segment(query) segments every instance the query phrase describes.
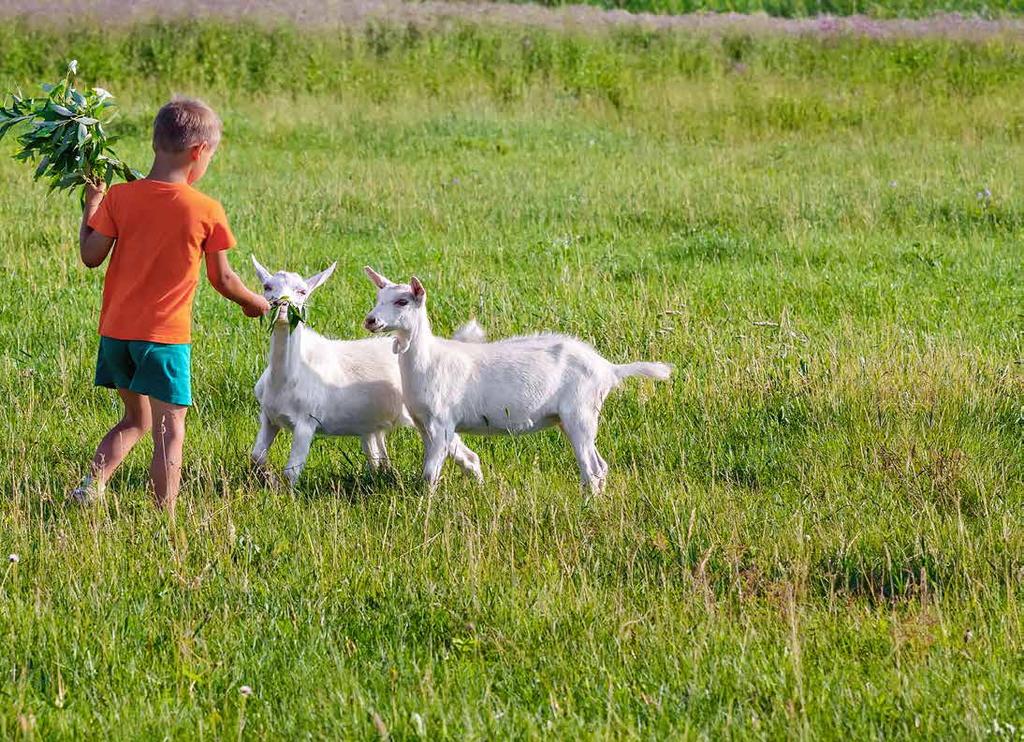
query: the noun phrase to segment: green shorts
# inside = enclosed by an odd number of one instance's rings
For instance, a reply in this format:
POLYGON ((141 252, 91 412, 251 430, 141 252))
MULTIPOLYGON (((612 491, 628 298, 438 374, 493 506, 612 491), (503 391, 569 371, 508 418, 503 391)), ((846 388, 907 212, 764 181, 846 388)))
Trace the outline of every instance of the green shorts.
POLYGON ((115 389, 125 389, 139 394, 153 397, 166 403, 187 406, 192 404, 190 369, 191 348, 189 344, 167 344, 148 341, 122 340, 101 336, 95 375, 95 385, 115 389))

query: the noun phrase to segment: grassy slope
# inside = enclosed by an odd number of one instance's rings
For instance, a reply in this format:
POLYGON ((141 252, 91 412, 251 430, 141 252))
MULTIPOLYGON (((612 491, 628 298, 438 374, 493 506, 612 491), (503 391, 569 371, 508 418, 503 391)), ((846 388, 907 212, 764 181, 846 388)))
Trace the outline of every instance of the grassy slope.
POLYGON ((556 432, 520 439, 473 439, 490 482, 480 491, 452 472, 433 501, 421 496, 416 479, 420 444, 407 432, 392 437, 400 475, 395 481, 364 478, 355 440, 319 442, 296 497, 256 487, 244 464, 256 423, 250 388, 262 364, 266 335, 203 285, 198 294, 195 375, 184 501, 176 524, 166 524, 146 503, 146 452, 137 452, 114 482, 108 504, 86 512, 64 509, 61 497, 116 414, 111 394, 90 388, 101 275, 76 265, 74 205, 45 197, 24 166, 0 161, 0 267, 7 279, 0 310, 0 549, 21 555, 0 577, 0 737, 32 728, 43 736, 223 736, 374 735, 374 716, 399 737, 542 735, 983 736, 1024 720, 1022 642, 1020 281, 1022 78, 1014 47, 745 40, 714 42, 632 36, 588 40, 463 30, 428 38, 309 39, 238 32, 231 45, 201 45, 225 29, 192 27, 70 41, 15 35, 0 45, 0 82, 34 80, 69 51, 125 100, 123 155, 144 164, 147 118, 172 89, 203 93, 225 114, 226 143, 203 189, 224 201, 242 243, 232 260, 244 270, 251 251, 267 265, 311 272, 336 259, 340 269, 314 299, 312 323, 323 332, 353 337, 373 295, 357 269, 368 261, 396 277, 415 271, 426 281, 436 325, 446 331, 473 314, 495 335, 549 328, 578 334, 615 360, 657 358, 678 364, 670 386, 633 382, 610 399, 598 442, 613 469, 609 493, 593 501, 579 495, 569 447, 556 432))

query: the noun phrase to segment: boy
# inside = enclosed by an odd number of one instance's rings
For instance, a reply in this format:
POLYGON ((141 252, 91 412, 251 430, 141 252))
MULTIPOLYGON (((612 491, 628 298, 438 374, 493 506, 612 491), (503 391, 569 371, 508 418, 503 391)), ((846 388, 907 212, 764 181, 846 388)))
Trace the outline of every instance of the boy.
POLYGON ((102 186, 88 186, 79 237, 82 263, 91 268, 100 266, 114 247, 105 277, 99 332, 101 336, 94 384, 116 389, 124 404, 124 416, 101 441, 91 462, 91 471, 70 497, 82 503, 101 493, 110 476, 141 437, 152 429, 154 452, 150 471, 157 505, 172 513, 179 489, 186 410, 191 403, 190 365, 191 315, 201 258, 205 260, 208 279, 221 295, 240 305, 246 317, 260 317, 270 310, 265 298, 248 290, 230 267, 224 251, 236 245, 220 203, 191 188, 205 173, 220 141, 221 122, 213 110, 199 100, 176 98, 159 110, 153 125, 154 162, 147 178, 113 186, 105 196, 102 186))

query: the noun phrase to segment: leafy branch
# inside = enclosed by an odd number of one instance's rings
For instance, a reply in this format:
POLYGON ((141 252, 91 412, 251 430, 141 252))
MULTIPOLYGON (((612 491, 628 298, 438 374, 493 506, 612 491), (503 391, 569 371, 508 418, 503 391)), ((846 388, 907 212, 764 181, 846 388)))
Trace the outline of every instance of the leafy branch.
POLYGON ((11 106, 0 106, 0 139, 16 128, 25 130, 16 139, 21 148, 14 156, 19 161, 38 161, 33 179, 46 178, 50 184, 50 191, 59 190, 70 191, 89 183, 110 185, 116 176, 130 182, 144 176, 120 160, 111 147, 118 137, 108 135, 105 127, 113 120, 116 103, 109 92, 99 87, 81 91, 74 86, 78 60, 71 60, 64 79, 58 83, 41 85, 45 96, 27 99, 11 92, 11 106))

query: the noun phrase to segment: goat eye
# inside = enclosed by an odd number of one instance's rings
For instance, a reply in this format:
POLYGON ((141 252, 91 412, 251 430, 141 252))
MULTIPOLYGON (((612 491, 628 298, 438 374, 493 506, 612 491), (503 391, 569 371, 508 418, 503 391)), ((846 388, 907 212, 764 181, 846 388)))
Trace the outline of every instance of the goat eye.
POLYGON ((395 305, 400 307, 404 307, 408 305, 408 301, 404 299, 394 301, 395 305))
POLYGON ((299 289, 297 293, 300 295, 306 295, 307 291, 304 289, 299 289))
POLYGON ((271 289, 271 285, 269 284, 264 284, 263 287, 266 291, 270 291, 271 289))

